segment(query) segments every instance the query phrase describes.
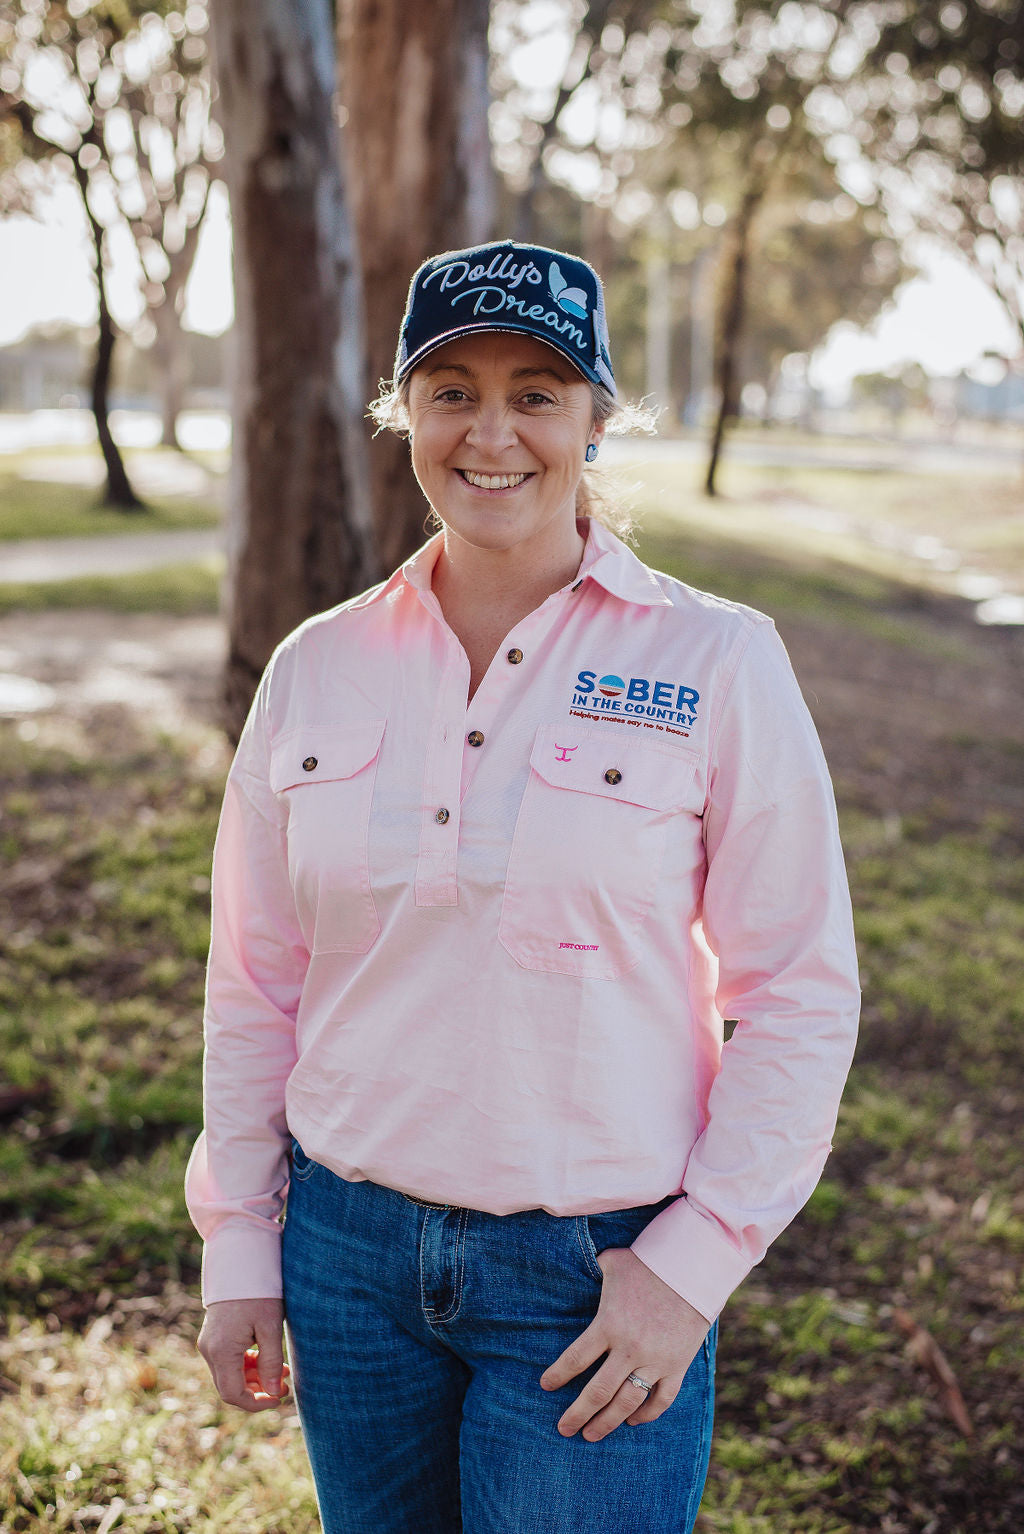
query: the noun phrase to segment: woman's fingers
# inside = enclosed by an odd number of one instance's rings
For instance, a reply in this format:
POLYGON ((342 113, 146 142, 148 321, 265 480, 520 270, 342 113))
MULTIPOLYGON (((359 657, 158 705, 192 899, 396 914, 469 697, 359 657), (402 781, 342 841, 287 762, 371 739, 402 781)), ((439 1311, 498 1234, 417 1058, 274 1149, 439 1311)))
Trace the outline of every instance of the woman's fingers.
POLYGON ((587 1441, 599 1441, 642 1406, 649 1397, 643 1388, 629 1381, 628 1374, 634 1371, 640 1378, 651 1379, 651 1374, 638 1365, 634 1370, 620 1355, 611 1354, 558 1422, 558 1432, 567 1438, 580 1430, 587 1441))
POLYGON ((639 1260, 629 1249, 604 1249, 598 1259, 604 1277, 597 1315, 587 1328, 542 1375, 541 1382, 547 1389, 559 1389, 604 1355, 604 1362, 560 1419, 557 1430, 566 1437, 581 1431, 586 1439, 596 1441, 627 1421, 636 1425, 656 1420, 675 1400, 687 1370, 707 1334, 710 1323, 639 1260), (628 1380, 630 1372, 653 1385, 649 1394, 628 1380))
MULTIPOLYGON (((684 1380, 682 1376, 660 1380, 639 1407, 628 1415, 624 1420, 630 1425, 642 1425, 656 1420, 675 1401, 684 1380)), ((642 1369, 634 1371, 642 1377, 647 1378, 642 1369)))
POLYGON ((558 1390, 594 1363, 607 1351, 609 1344, 599 1323, 598 1317, 567 1347, 554 1363, 548 1367, 540 1377, 540 1385, 546 1390, 558 1390))
POLYGON ((276 1315, 269 1317, 259 1311, 254 1322, 254 1330, 257 1353, 258 1377, 263 1393, 276 1399, 280 1398, 286 1389, 283 1373, 284 1364, 283 1351, 283 1318, 276 1315))
POLYGON ((283 1362, 283 1307, 279 1300, 218 1301, 209 1305, 197 1345, 210 1371, 219 1394, 225 1402, 248 1412, 261 1411, 278 1405, 286 1372, 283 1362))

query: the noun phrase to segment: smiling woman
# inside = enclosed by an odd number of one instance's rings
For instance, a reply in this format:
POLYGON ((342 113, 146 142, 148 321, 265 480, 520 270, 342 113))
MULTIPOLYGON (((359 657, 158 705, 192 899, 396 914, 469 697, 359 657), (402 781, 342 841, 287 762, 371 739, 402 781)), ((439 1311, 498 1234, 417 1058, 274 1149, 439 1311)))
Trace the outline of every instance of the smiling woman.
POLYGON ((620 421, 598 274, 570 254, 505 242, 434 257, 413 278, 392 381, 374 414, 410 437, 411 463, 440 531, 384 584, 301 626, 273 656, 230 773, 217 845, 206 1025, 206 1127, 189 1162, 188 1207, 205 1240, 203 1351, 223 1399, 252 1412, 275 1406, 284 1390, 282 1323, 326 1534, 531 1534, 535 1531, 690 1534, 709 1460, 717 1316, 729 1295, 809 1195, 823 1166, 854 1038, 858 996, 849 903, 828 775, 801 694, 769 620, 650 570, 594 516, 583 478, 607 431, 620 421))
POLYGON ((412 466, 424 494, 452 538, 460 538, 492 549, 528 546, 532 560, 566 559, 578 566, 582 550, 576 526, 576 493, 587 448, 600 443, 605 427, 593 418, 589 386, 568 361, 559 361, 549 346, 528 336, 483 334, 450 341, 411 375, 409 406, 412 466))

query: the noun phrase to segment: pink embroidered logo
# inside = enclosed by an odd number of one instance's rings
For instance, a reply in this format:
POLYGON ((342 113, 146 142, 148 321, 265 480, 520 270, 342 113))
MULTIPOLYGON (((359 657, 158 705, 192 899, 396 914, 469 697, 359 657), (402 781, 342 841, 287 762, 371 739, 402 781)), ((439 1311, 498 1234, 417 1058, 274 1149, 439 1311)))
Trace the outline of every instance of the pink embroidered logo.
POLYGON ((599 950, 599 945, 595 944, 583 944, 566 941, 559 941, 559 950, 568 949, 583 952, 595 952, 599 950))
POLYGON ((578 746, 573 746, 567 747, 561 746, 555 743, 555 749, 559 754, 556 759, 559 761, 571 761, 571 753, 578 749, 578 746))

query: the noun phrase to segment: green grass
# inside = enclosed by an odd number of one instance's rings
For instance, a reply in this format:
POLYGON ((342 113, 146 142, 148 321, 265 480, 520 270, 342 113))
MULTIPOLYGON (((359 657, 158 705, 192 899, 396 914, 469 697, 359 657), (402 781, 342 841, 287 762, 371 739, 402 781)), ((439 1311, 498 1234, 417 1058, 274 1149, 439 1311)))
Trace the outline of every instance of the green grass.
POLYGON ((216 614, 219 610, 224 564, 222 556, 212 555, 194 562, 166 565, 155 569, 120 575, 93 575, 34 583, 0 583, 0 613, 93 608, 122 613, 165 613, 184 617, 216 614))
MULTIPOLYGON (((0 541, 23 539, 42 539, 160 531, 219 526, 223 514, 213 493, 202 497, 163 494, 145 498, 146 506, 134 512, 122 512, 100 505, 100 490, 85 485, 24 478, 17 470, 30 459, 25 455, 0 456, 0 541)), ((128 455, 127 464, 130 473, 134 455, 128 455)))
POLYGON ((913 610, 920 599, 919 588, 909 581, 807 550, 786 557, 737 540, 713 524, 701 529, 689 523, 680 529, 659 517, 646 518, 638 537, 639 552, 651 566, 696 587, 767 613, 775 619, 786 617, 813 621, 840 630, 856 630, 895 646, 921 650, 952 660, 968 659, 971 652, 961 636, 944 636, 923 630, 913 610))
POLYGON ((760 466, 726 460, 721 477, 721 494, 711 501, 700 491, 701 467, 693 462, 665 458, 643 462, 640 448, 637 462, 612 470, 615 480, 629 488, 642 527, 666 526, 697 539, 706 535, 748 552, 753 549, 787 560, 806 561, 808 556, 898 580, 914 580, 947 590, 950 577, 909 552, 916 538, 936 538, 966 565, 997 576, 1014 590, 1024 587, 1024 519, 1020 515, 1024 476, 1011 468, 953 473, 906 472, 839 467, 760 466))
POLYGON ((107 1527, 142 1534, 239 1534, 316 1534, 320 1527, 294 1409, 285 1408, 255 1419, 219 1406, 211 1395, 205 1369, 180 1327, 160 1323, 129 1341, 110 1337, 110 1317, 101 1315, 82 1336, 55 1336, 40 1323, 18 1325, 3 1351, 11 1383, 0 1413, 0 1525, 7 1534, 29 1534, 29 1530, 93 1530, 107 1515, 107 1527))

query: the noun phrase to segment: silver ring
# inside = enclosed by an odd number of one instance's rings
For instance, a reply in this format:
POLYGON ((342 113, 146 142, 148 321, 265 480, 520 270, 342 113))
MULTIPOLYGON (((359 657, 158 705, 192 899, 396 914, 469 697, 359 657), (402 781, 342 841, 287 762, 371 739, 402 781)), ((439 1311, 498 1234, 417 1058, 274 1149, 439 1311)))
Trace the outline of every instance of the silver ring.
POLYGON ((634 1373, 630 1373, 627 1377, 628 1382, 639 1388, 649 1393, 654 1387, 653 1383, 649 1383, 634 1373))

